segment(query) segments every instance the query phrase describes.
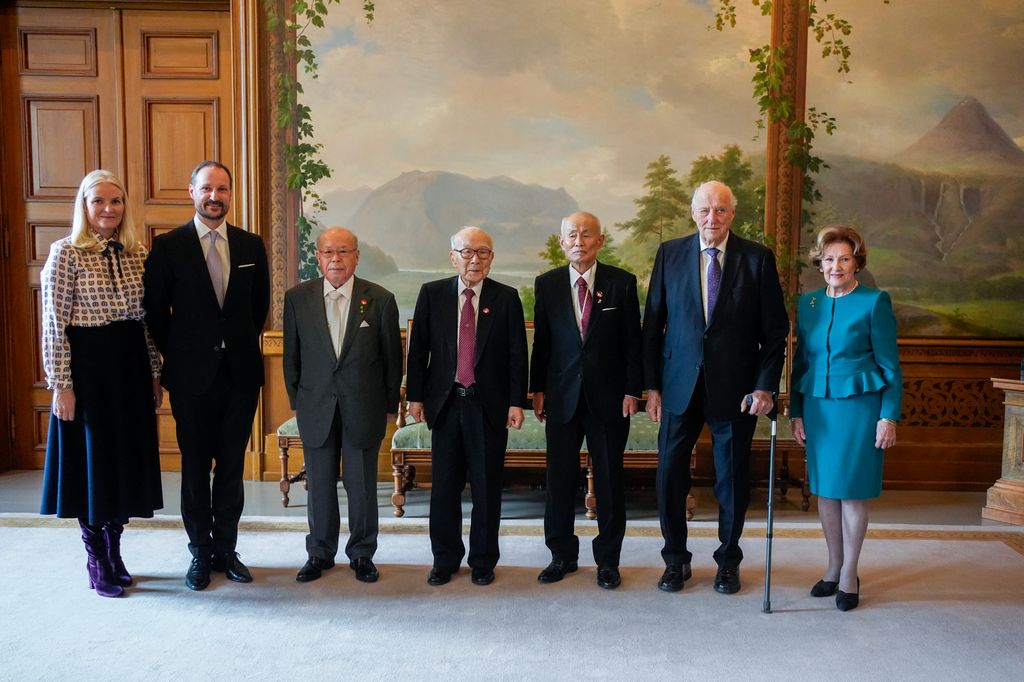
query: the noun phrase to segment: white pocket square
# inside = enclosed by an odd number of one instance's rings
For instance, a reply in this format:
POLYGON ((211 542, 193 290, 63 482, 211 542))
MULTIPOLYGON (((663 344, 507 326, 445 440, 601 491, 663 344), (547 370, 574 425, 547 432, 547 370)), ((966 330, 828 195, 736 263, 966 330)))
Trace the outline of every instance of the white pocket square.
POLYGON ((237 269, 253 267, 255 266, 255 263, 249 263, 247 264, 241 264, 237 266, 237 269))
POLYGON ((363 320, 360 325, 360 328, 366 328, 370 327, 370 326, 366 320, 363 320))
POLYGON ((610 311, 615 310, 618 308, 616 307, 606 307, 601 309, 603 310, 601 311, 610 311))

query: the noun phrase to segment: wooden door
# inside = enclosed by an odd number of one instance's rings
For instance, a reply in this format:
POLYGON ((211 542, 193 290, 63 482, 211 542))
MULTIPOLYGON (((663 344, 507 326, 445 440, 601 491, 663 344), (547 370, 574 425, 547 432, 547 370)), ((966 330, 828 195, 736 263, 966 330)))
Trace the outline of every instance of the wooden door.
MULTIPOLYGON (((39 276, 51 243, 69 233, 74 194, 83 175, 97 168, 111 169, 125 182, 140 231, 148 244, 155 233, 186 222, 194 214, 187 190, 191 168, 205 157, 233 165, 234 112, 230 62, 230 21, 228 12, 8 7, 0 11, 2 157, 0 163, 5 259, 2 284, 7 325, 3 341, 10 386, 10 446, 7 458, 0 457, 0 467, 37 468, 43 466, 51 393, 46 388, 41 359, 41 295, 39 276)), ((166 469, 180 468, 172 419, 166 406, 159 416, 162 466, 166 469)))

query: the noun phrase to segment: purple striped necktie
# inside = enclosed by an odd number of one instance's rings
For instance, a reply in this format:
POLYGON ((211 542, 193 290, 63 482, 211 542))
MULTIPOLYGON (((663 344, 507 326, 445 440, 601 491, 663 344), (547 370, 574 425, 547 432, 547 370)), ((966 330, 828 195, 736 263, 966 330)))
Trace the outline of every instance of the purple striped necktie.
POLYGON ((475 313, 472 300, 476 292, 468 288, 464 291, 465 299, 460 317, 459 330, 456 381, 464 387, 472 386, 475 382, 474 366, 476 326, 475 313))
POLYGON ((707 270, 707 320, 710 321, 719 293, 722 276, 722 269, 717 257, 719 250, 714 247, 710 247, 705 250, 710 257, 710 261, 707 270))

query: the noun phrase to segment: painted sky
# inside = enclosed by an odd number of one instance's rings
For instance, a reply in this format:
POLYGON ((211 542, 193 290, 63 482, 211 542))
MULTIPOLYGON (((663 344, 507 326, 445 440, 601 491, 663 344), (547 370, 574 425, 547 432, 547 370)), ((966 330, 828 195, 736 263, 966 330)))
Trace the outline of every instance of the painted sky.
MULTIPOLYGON (((325 156, 335 173, 320 189, 376 187, 408 170, 446 170, 478 177, 505 175, 523 182, 565 189, 608 224, 630 218, 649 162, 665 152, 682 171, 700 154, 715 153, 730 142, 758 151, 764 141, 752 142, 756 112, 750 93, 749 49, 768 41, 769 21, 746 1, 738 2, 739 26, 721 33, 707 28, 712 20, 711 3, 679 0, 449 0, 432 4, 414 0, 378 1, 374 23, 368 25, 356 14, 359 2, 332 8, 327 29, 311 34, 321 62, 321 79, 303 82, 325 156)), ((1018 143, 1024 134, 1024 1, 936 2, 928 0, 833 0, 820 6, 852 20, 853 71, 846 82, 811 44, 809 102, 840 118, 840 133, 821 147, 877 158, 890 158, 914 141, 965 95, 975 95, 1018 143)))

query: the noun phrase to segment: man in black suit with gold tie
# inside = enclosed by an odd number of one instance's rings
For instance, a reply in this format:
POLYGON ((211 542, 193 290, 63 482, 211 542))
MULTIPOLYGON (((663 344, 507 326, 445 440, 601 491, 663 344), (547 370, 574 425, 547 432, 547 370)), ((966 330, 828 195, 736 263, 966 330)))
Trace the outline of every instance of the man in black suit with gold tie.
POLYGON ((188 190, 197 212, 192 221, 154 239, 144 274, 146 323, 164 358, 162 385, 168 390, 182 461, 182 515, 193 557, 185 581, 191 590, 204 590, 210 583, 210 570, 223 571, 233 582, 251 582, 252 575, 236 554, 237 526, 244 503, 242 480, 245 453, 264 376, 260 336, 269 309, 269 274, 265 249, 261 237, 226 223, 232 195, 231 172, 220 162, 206 160, 195 166, 188 190), (216 460, 211 490, 210 471, 216 460))
POLYGON ((291 407, 296 410, 299 433, 303 444, 309 494, 307 508, 310 533, 305 540, 308 559, 297 575, 297 582, 308 582, 321 578, 322 571, 333 567, 339 544, 340 515, 337 488, 340 462, 347 497, 350 535, 345 551, 358 581, 375 582, 380 574, 372 560, 377 547, 378 525, 377 486, 377 458, 388 420, 398 411, 402 373, 402 345, 395 297, 387 289, 353 275, 360 260, 357 237, 343 228, 329 228, 317 240, 317 259, 323 276, 298 285, 285 293, 283 373, 291 407))
POLYGON ((783 366, 789 322, 772 250, 730 232, 737 202, 729 186, 712 180, 697 187, 690 208, 698 233, 663 243, 657 253, 646 304, 643 332, 643 350, 648 413, 654 422, 661 421, 656 485, 666 567, 657 587, 668 592, 680 591, 691 574, 691 554, 687 548, 685 501, 691 484, 690 467, 691 451, 706 422, 711 432, 716 480, 714 490, 719 506, 719 547, 713 555, 718 566, 713 589, 731 595, 741 588, 739 566, 743 556, 739 544, 749 499, 749 455, 757 417, 771 411, 783 366))
POLYGON ((590 213, 576 212, 561 221, 560 244, 570 263, 538 276, 535 282, 535 326, 530 378, 535 416, 546 425, 547 453, 547 499, 545 513, 545 540, 553 559, 537 578, 541 583, 555 583, 578 568, 579 539, 574 533, 575 507, 579 478, 579 454, 585 436, 593 466, 598 510, 598 534, 592 542, 598 585, 608 590, 620 586, 619 560, 626 524, 622 474, 624 449, 629 431, 629 417, 636 413, 642 386, 640 315, 635 275, 596 260, 605 239, 599 219, 590 213))
POLYGON ((487 277, 494 257, 493 241, 484 230, 466 226, 451 238, 450 259, 459 276, 423 284, 417 300, 409 342, 407 369, 407 395, 410 415, 418 421, 426 421, 431 430, 432 466, 430 521, 433 566, 427 577, 429 585, 444 585, 459 568, 463 556, 461 495, 468 477, 473 501, 468 561, 475 585, 487 585, 494 581, 494 568, 499 558, 498 533, 500 518, 503 463, 509 428, 521 429, 526 401, 527 353, 523 311, 517 290, 487 277))

